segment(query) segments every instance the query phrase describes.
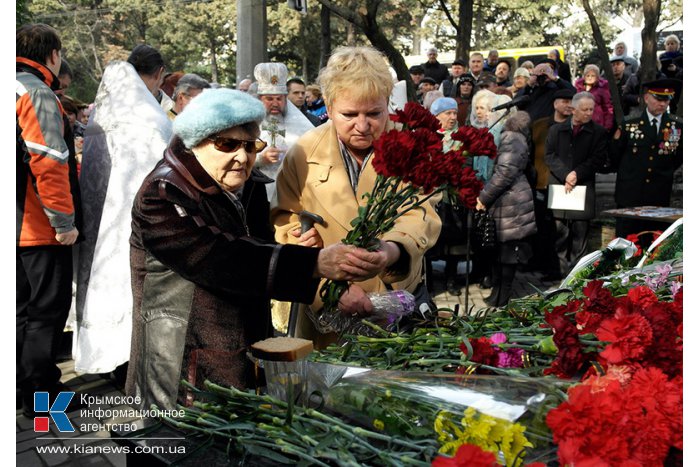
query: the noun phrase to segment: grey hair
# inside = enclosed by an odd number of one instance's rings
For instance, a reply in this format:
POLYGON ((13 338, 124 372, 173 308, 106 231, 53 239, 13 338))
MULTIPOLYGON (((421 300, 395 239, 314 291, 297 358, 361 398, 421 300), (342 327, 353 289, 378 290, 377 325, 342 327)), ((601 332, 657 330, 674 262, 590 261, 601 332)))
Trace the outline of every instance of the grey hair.
POLYGON ((498 95, 489 90, 484 89, 477 92, 472 99, 472 105, 470 115, 470 124, 476 128, 489 127, 495 123, 502 115, 507 113, 509 114, 514 112, 513 108, 496 111, 490 111, 487 122, 477 122, 476 108, 480 103, 489 109, 512 100, 508 95, 498 95))
POLYGON ((674 41, 680 45, 680 41, 677 35, 673 34, 672 34, 668 36, 667 36, 664 41, 664 45, 665 45, 669 42, 674 41))
POLYGON ((175 87, 173 91, 172 99, 176 100, 178 95, 182 94, 186 94, 189 90, 194 89, 206 89, 211 88, 210 83, 198 75, 193 73, 189 73, 182 76, 175 87))
POLYGON ((510 117, 506 120, 503 127, 503 131, 513 131, 522 133, 527 135, 529 131, 529 127, 531 119, 528 113, 524 111, 517 111, 510 117))
POLYGON ((572 99, 571 102, 572 107, 577 108, 580 101, 584 99, 590 99, 594 101, 595 103, 595 99, 592 93, 586 91, 582 91, 575 94, 572 99))

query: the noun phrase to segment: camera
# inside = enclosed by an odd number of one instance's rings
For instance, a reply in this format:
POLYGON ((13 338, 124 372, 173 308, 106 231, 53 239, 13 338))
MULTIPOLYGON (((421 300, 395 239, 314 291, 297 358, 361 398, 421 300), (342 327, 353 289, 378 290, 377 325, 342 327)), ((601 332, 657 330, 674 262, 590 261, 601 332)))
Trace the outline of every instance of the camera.
POLYGON ((548 78, 546 74, 541 74, 537 76, 537 84, 541 86, 542 86, 545 84, 546 84, 548 78))

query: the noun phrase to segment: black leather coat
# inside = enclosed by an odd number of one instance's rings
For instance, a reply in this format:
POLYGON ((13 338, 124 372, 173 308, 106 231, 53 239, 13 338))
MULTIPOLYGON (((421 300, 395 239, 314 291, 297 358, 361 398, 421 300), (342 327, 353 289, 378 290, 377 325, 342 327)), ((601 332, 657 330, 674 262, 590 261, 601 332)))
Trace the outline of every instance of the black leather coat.
POLYGON ((134 305, 131 356, 126 390, 128 394, 141 397, 141 407, 149 408, 152 403, 165 408, 174 408, 176 399, 185 404, 188 396, 179 386, 179 380, 186 379, 200 388, 204 379, 239 387, 255 387, 253 368, 245 353, 251 344, 272 334, 269 298, 308 303, 313 301, 319 281, 312 278, 319 250, 292 245, 273 244, 269 218, 269 208, 264 185, 269 179, 255 171, 245 185, 241 198, 243 209, 239 210, 183 145, 179 138, 174 137, 160 162, 144 181, 135 199, 132 211, 131 264, 134 305))

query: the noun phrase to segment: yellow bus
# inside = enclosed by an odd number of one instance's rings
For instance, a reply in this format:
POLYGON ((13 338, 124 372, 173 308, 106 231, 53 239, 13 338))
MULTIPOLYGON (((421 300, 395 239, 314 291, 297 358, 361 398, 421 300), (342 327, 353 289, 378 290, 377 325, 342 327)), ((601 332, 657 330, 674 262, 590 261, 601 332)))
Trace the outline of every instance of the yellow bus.
MULTIPOLYGON (((532 61, 535 65, 541 60, 546 58, 549 51, 555 49, 559 51, 560 59, 564 61, 564 49, 560 46, 548 46, 544 47, 519 48, 505 49, 498 49, 499 59, 506 59, 510 62, 512 71, 524 62, 528 60, 532 61)), ((412 55, 404 57, 406 62, 407 67, 424 64, 427 60, 427 56, 423 55, 412 55)), ((455 50, 444 52, 439 52, 438 57, 439 61, 449 67, 453 61, 455 56, 455 50)), ((483 55, 485 60, 487 59, 489 50, 473 50, 469 53, 479 52, 483 55)), ((468 56, 463 58, 468 64, 468 56)))

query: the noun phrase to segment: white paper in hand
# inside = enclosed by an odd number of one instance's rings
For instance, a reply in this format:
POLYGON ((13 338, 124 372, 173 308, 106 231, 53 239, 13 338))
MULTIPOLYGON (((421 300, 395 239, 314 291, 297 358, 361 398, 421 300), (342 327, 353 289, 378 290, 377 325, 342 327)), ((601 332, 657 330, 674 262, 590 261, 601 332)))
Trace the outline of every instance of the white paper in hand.
POLYGON ((563 185, 550 184, 548 194, 548 208, 552 209, 582 211, 585 209, 586 192, 586 186, 576 186, 571 192, 567 193, 565 191, 565 186, 563 185))

